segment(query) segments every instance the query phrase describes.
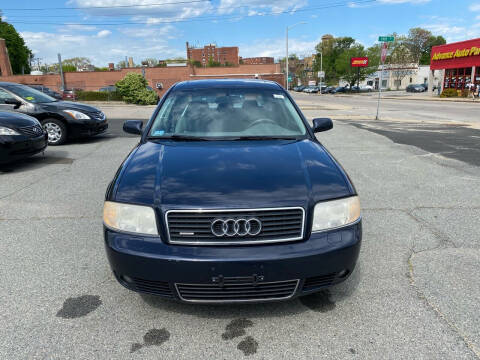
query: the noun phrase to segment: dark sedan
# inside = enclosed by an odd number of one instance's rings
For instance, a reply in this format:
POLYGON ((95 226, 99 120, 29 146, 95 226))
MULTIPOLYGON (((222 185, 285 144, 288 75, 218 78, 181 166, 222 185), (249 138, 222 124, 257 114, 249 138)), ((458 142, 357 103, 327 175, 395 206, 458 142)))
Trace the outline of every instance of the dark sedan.
POLYGON ((22 114, 12 112, 0 111, 0 165, 13 162, 20 159, 32 156, 40 152, 44 151, 47 146, 47 134, 43 129, 40 123, 35 118, 22 114))
POLYGON ((84 104, 57 100, 41 92, 24 85, 14 83, 0 82, 0 110, 14 111, 26 114, 37 118, 48 133, 48 139, 49 145, 58 145, 62 144, 69 138, 90 136, 105 132, 108 127, 107 121, 104 113, 94 107, 84 104))
POLYGON ((140 141, 124 161, 108 188, 104 205, 104 236, 106 252, 114 275, 121 284, 129 289, 188 302, 220 303, 282 300, 315 292, 345 280, 353 271, 359 254, 362 232, 359 198, 347 174, 316 138, 314 133, 332 129, 331 119, 321 118, 314 119, 312 128, 288 93, 275 82, 256 80, 198 80, 179 83, 169 89, 144 129, 142 121, 131 120, 124 124, 124 131, 141 135, 140 141))
POLYGON ((337 87, 330 92, 333 94, 341 93, 345 93, 349 90, 346 87, 340 86, 338 87, 337 87))
POLYGON ((62 99, 62 95, 57 92, 52 90, 49 88, 42 85, 27 85, 32 88, 40 91, 58 100, 60 100, 62 99))

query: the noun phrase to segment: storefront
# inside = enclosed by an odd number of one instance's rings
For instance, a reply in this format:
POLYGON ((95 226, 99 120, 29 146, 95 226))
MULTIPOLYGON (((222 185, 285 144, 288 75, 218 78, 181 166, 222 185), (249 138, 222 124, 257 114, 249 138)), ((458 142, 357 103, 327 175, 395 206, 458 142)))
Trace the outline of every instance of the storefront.
POLYGON ((468 83, 480 84, 480 38, 459 42, 432 47, 429 84, 430 89, 439 85, 433 81, 435 69, 442 72, 439 82, 443 89, 452 89, 463 90, 468 83))

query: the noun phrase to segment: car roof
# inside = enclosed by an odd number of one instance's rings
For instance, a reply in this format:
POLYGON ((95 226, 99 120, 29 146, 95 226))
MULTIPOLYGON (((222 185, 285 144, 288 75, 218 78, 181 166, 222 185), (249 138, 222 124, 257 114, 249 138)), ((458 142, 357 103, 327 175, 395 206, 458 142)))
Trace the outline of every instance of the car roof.
POLYGON ((174 90, 204 89, 207 88, 255 88, 276 90, 283 89, 278 83, 272 81, 255 79, 209 79, 207 80, 193 80, 180 82, 175 85, 174 90))

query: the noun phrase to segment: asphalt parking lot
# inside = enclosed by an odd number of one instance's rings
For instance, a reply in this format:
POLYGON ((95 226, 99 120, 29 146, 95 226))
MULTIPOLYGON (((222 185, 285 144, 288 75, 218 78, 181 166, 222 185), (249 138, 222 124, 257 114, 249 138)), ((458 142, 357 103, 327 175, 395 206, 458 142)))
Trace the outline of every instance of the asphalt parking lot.
POLYGON ((383 122, 372 122, 370 100, 319 100, 301 95, 297 98, 309 118, 333 114, 334 130, 319 135, 320 139, 347 170, 361 197, 364 222, 363 244, 357 268, 346 282, 327 291, 292 301, 266 304, 207 306, 181 304, 131 292, 120 286, 110 272, 103 247, 102 228, 102 207, 105 190, 121 162, 139 139, 122 135, 121 128, 124 119, 148 119, 154 108, 102 106, 111 123, 109 134, 48 149, 44 157, 40 155, 0 171, 0 250, 1 254, 0 359, 158 359, 199 358, 222 359, 255 358, 356 359, 400 358, 449 359, 480 359, 480 278, 477 274, 480 263, 480 201, 479 134, 474 122, 468 122, 479 110, 450 103, 452 113, 462 114, 448 123, 449 110, 441 111, 437 117, 425 118, 421 109, 410 108, 396 117, 393 105, 383 122), (348 115, 356 109, 355 118, 348 115))

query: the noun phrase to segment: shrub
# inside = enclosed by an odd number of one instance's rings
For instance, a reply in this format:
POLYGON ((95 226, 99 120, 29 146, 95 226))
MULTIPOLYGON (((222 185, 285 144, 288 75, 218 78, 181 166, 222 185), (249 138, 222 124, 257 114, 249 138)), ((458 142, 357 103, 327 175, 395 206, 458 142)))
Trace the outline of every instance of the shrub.
POLYGON ((117 90, 122 97, 125 102, 129 103, 145 105, 153 105, 157 104, 158 100, 158 96, 155 91, 146 89, 147 83, 145 79, 141 74, 135 73, 128 73, 124 78, 116 83, 117 90))
POLYGON ((461 92, 461 97, 465 97, 464 98, 468 97, 470 93, 469 90, 470 89, 463 89, 461 92))
POLYGON ((108 92, 88 91, 76 91, 76 96, 78 100, 91 101, 123 101, 123 99, 119 92, 108 92))
POLYGON ((444 89, 440 96, 440 97, 444 98, 449 97, 458 97, 458 93, 456 89, 444 89))

